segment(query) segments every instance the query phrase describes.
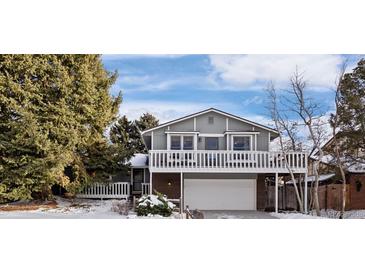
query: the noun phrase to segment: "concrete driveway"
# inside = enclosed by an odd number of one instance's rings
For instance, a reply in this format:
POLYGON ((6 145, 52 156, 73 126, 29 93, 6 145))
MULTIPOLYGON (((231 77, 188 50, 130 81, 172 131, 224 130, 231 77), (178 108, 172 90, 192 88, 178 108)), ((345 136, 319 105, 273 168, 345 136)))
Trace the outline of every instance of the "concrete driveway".
POLYGON ((234 210, 203 210, 204 218, 207 219, 277 219, 277 218, 270 215, 269 213, 260 211, 254 211, 234 210))

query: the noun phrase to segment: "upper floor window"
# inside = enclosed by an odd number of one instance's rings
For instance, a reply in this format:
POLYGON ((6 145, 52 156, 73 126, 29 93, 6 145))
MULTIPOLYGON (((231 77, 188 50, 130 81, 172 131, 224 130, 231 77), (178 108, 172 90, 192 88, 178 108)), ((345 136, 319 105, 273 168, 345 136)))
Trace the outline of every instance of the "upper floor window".
POLYGON ((193 136, 183 136, 183 149, 186 150, 193 150, 193 140, 194 140, 193 136))
POLYGON ((249 136, 233 136, 233 150, 239 150, 244 151, 251 150, 251 137, 249 136))
POLYGON ((218 137, 206 137, 205 140, 205 144, 206 150, 218 150, 219 146, 219 141, 218 137))
POLYGON ((214 117, 213 116, 209 116, 208 119, 208 124, 214 124, 214 117))
POLYGON ((174 150, 180 150, 181 148, 181 136, 171 136, 171 149, 174 150))

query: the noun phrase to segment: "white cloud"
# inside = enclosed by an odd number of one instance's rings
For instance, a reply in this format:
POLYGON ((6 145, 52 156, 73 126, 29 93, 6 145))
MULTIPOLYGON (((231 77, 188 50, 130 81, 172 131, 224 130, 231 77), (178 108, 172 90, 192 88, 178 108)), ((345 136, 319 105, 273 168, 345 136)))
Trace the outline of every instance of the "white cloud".
POLYGON ((199 85, 204 85, 205 78, 198 76, 183 76, 175 77, 168 75, 144 75, 129 73, 123 72, 125 73, 120 72, 120 75, 117 80, 115 84, 115 88, 122 89, 125 93, 132 92, 151 92, 168 91, 178 86, 183 86, 194 85, 195 87, 199 87, 199 85))
POLYGON ((264 97, 262 96, 256 96, 249 98, 245 99, 242 103, 243 106, 246 107, 252 105, 259 105, 263 103, 264 103, 264 97))
POLYGON ((305 79, 307 79, 310 86, 316 88, 327 88, 333 86, 338 72, 339 66, 343 60, 340 55, 210 55, 210 62, 213 70, 212 77, 217 81, 223 82, 223 84, 238 88, 263 88, 267 82, 272 80, 281 87, 287 84, 290 77, 298 66, 299 71, 304 72, 305 79))

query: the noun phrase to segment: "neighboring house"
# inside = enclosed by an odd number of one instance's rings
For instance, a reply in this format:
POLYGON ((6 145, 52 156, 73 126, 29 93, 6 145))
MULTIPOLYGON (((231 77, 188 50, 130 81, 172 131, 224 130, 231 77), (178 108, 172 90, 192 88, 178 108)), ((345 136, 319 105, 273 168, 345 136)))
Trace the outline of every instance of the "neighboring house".
MULTIPOLYGON (((270 142, 279 136, 277 131, 265 126, 216 109, 211 108, 160 125, 142 132, 143 139, 148 149, 148 155, 139 154, 132 158, 130 174, 126 177, 114 178, 118 183, 112 184, 103 188, 99 186, 97 191, 90 191, 83 197, 99 197, 95 193, 106 193, 105 198, 116 189, 122 191, 112 196, 118 198, 126 198, 132 195, 137 197, 144 194, 151 194, 156 191, 165 194, 171 200, 179 204, 181 210, 187 207, 202 210, 263 210, 268 208, 267 178, 272 178, 274 185, 274 204, 273 209, 278 210, 279 176, 285 176, 288 172, 282 153, 270 151, 270 142)), ((307 167, 307 154, 303 152, 288 152, 287 160, 294 173, 302 173, 306 179, 307 167)))
MULTIPOLYGON (((265 178, 269 176, 276 178, 276 196, 275 209, 278 210, 278 176, 288 172, 283 160, 282 154, 278 152, 270 152, 270 142, 278 136, 277 131, 265 126, 231 114, 212 108, 162 124, 151 129, 141 132, 149 152, 149 165, 143 170, 144 178, 143 184, 152 193, 156 191, 166 194, 168 198, 180 201, 182 209, 188 206, 193 209, 208 210, 265 210, 267 200, 265 185, 265 178)), ((292 152, 287 155, 289 164, 295 173, 303 173, 306 178, 307 166, 307 158, 305 153, 297 152, 292 152)), ((134 177, 133 182, 137 182, 134 177)))
MULTIPOLYGON (((320 170, 321 176, 332 175, 331 180, 322 184, 320 182, 319 195, 320 208, 326 209, 330 208, 340 210, 342 203, 342 179, 335 163, 333 138, 332 138, 324 144, 322 148, 324 155, 320 164, 320 170)), ((343 153, 348 155, 347 159, 342 159, 344 164, 347 186, 346 209, 350 210, 353 209, 365 209, 365 163, 362 164, 354 160, 360 156, 364 157, 364 151, 358 149, 355 151, 343 153)), ((314 151, 310 154, 308 170, 310 176, 313 174, 313 163, 318 155, 318 151, 314 151)))

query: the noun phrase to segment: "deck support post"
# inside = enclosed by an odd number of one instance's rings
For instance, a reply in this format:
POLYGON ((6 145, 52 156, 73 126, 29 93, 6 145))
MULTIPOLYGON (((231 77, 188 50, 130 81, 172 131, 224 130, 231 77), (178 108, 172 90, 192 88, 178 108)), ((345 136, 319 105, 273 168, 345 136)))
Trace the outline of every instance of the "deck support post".
POLYGON ((275 213, 278 213, 278 173, 275 173, 275 213))
POLYGON ((304 213, 308 213, 308 186, 307 177, 307 173, 305 173, 304 176, 304 213))
POLYGON ((180 175, 180 213, 183 213, 183 205, 184 207, 183 202, 183 172, 181 172, 180 175))
POLYGON ((152 176, 153 178, 152 173, 151 171, 150 174, 150 183, 149 194, 151 195, 153 191, 152 176))

